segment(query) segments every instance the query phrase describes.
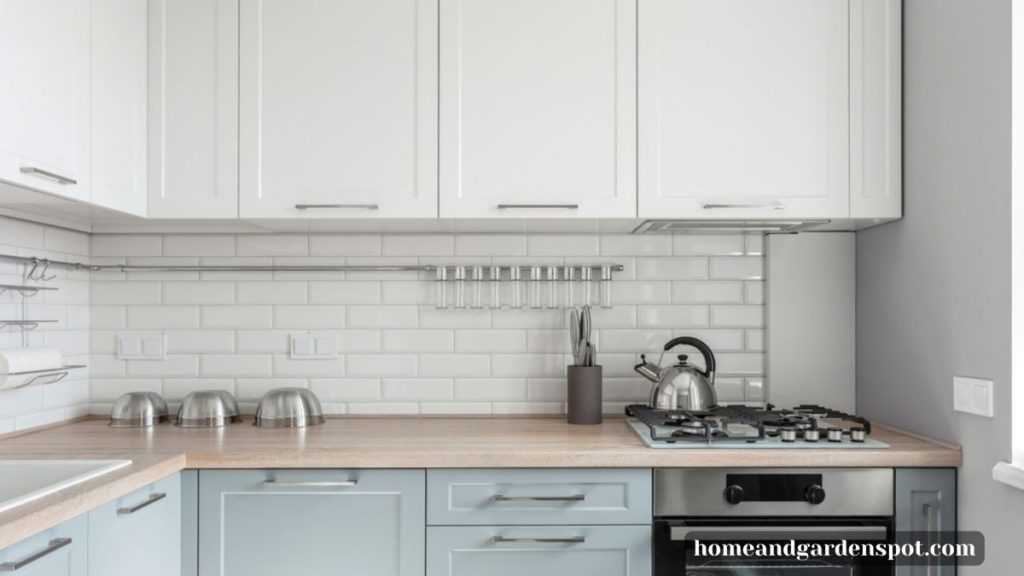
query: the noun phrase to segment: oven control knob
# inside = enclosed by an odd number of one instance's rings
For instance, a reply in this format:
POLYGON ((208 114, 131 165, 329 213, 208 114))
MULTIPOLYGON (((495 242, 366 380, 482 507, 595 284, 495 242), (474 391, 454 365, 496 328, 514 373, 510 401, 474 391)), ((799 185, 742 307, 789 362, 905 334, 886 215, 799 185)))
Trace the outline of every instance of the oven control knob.
POLYGON ((740 486, 735 484, 726 486, 724 493, 725 499, 729 504, 736 505, 743 501, 743 488, 740 486))
POLYGON ((813 505, 821 504, 825 500, 826 494, 822 486, 814 484, 807 487, 804 494, 804 499, 809 503, 813 505))

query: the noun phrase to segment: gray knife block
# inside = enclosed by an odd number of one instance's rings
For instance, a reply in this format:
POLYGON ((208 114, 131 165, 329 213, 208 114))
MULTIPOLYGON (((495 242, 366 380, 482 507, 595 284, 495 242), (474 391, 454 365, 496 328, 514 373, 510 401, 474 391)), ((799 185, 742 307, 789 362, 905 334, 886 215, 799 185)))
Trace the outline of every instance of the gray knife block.
POLYGON ((600 424, 602 420, 602 387, 603 383, 602 366, 568 366, 567 419, 570 424, 600 424))

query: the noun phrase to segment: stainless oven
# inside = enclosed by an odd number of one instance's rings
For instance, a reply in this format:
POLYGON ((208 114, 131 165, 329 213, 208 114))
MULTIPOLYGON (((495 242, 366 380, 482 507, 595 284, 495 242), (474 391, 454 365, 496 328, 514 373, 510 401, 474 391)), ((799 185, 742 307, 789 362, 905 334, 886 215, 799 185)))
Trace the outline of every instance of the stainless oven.
POLYGON ((892 469, 664 469, 655 471, 654 576, 892 576, 894 568, 888 559, 847 553, 851 546, 893 542, 894 482, 892 469))

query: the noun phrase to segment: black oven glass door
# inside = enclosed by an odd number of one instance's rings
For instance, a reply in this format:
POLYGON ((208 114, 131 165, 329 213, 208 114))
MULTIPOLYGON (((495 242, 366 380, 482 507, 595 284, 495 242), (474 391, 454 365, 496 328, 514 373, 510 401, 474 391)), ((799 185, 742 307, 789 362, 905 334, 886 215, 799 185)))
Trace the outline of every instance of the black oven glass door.
POLYGON ((791 520, 756 518, 730 518, 729 520, 667 519, 655 521, 654 550, 655 576, 892 576, 894 569, 892 563, 883 558, 844 556, 807 557, 802 559, 784 555, 762 557, 719 554, 730 551, 726 544, 786 543, 791 539, 801 543, 833 544, 841 541, 866 543, 892 542, 892 526, 889 518, 866 520, 811 519, 791 520), (695 537, 703 544, 705 556, 695 555, 695 537))

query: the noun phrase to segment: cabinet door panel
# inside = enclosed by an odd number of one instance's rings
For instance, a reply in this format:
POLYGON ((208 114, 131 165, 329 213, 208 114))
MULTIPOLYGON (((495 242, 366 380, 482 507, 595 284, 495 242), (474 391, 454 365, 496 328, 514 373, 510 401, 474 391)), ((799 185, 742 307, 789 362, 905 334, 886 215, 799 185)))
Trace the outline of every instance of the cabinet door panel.
POLYGON ((431 527, 428 531, 427 576, 562 576, 566 574, 585 574, 589 576, 648 576, 651 572, 651 530, 649 526, 574 526, 534 527, 431 527), (577 540, 572 542, 514 542, 517 539, 577 540))
MULTIPOLYGON (((956 505, 956 469, 895 469, 895 523, 897 532, 927 534, 938 542, 948 543, 948 535, 957 529, 956 505), (947 535, 945 540, 939 537, 939 532, 947 535)), ((896 567, 896 576, 952 576, 956 574, 956 566, 934 565, 904 565, 896 567)))
POLYGON ((87 517, 83 515, 31 537, 0 551, 0 565, 13 564, 22 564, 18 569, 10 572, 19 576, 87 576, 88 570, 87 555, 88 522, 87 517))
POLYGON ((238 0, 149 0, 149 216, 155 218, 236 218, 238 214, 238 0))
POLYGON ((241 0, 240 76, 241 216, 246 217, 437 217, 437 7, 436 0, 241 0), (304 210, 295 207, 300 204, 320 206, 304 210))
POLYGON ((639 158, 640 216, 709 218, 844 217, 848 214, 849 163, 848 0, 639 0, 639 158))
POLYGON ((89 513, 89 574, 108 576, 132 576, 146 574, 157 576, 181 576, 181 518, 180 477, 176 475, 120 498, 89 513))
POLYGON ((90 3, 77 0, 0 0, 0 139, 0 179, 31 188, 83 201, 89 201, 88 171, 89 109, 89 15, 90 3))
POLYGON ((92 17, 91 22, 91 159, 91 203, 145 217, 146 211, 147 60, 147 0, 91 0, 92 17))
POLYGON ((441 217, 635 217, 636 160, 635 122, 636 0, 441 0, 441 217))
POLYGON ((279 576, 283 574, 301 574, 305 576, 332 576, 338 574, 358 574, 362 576, 422 576, 424 548, 424 473, 420 471, 397 471, 280 470, 274 471, 200 471, 200 576, 279 576))

